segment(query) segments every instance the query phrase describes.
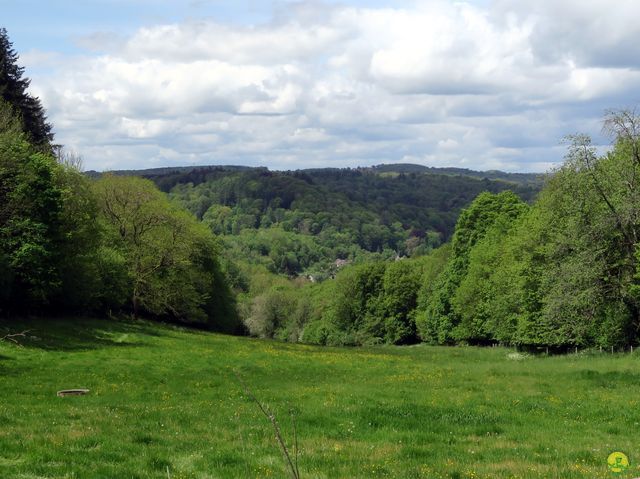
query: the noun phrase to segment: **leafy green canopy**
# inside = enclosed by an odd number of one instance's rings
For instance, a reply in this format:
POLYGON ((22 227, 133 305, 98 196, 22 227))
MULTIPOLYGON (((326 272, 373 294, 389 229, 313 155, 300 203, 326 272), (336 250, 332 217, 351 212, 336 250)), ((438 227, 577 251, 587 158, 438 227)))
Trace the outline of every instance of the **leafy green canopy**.
POLYGON ((418 327, 421 338, 426 341, 435 341, 441 343, 448 343, 468 337, 472 325, 462 321, 459 313, 452 303, 455 294, 468 273, 470 254, 476 245, 495 224, 512 221, 528 208, 514 193, 508 191, 497 194, 482 193, 460 214, 452 241, 451 255, 445 269, 438 277, 437 283, 418 318, 418 327))
POLYGON ((91 187, 98 201, 100 222, 106 237, 101 249, 105 279, 114 283, 109 290, 121 292, 116 297, 103 298, 113 306, 127 305, 132 308, 134 316, 143 313, 195 323, 208 324, 214 328, 235 331, 238 327, 232 296, 218 262, 219 246, 209 231, 189 214, 175 207, 150 181, 133 177, 105 176, 91 187))
POLYGON ((37 151, 29 144, 18 120, 7 103, 0 101, 0 281, 3 286, 1 295, 6 309, 11 304, 22 303, 36 306, 49 300, 59 288, 60 278, 56 267, 60 262, 60 248, 65 240, 62 219, 64 204, 63 192, 60 184, 61 168, 51 156, 37 151))
POLYGON ((331 169, 288 172, 272 172, 262 168, 250 169, 234 169, 218 168, 171 174, 158 174, 152 177, 158 184, 209 226, 213 232, 223 236, 235 258, 263 264, 274 272, 291 276, 305 274, 318 278, 333 275, 332 266, 337 258, 360 262, 381 257, 387 259, 400 255, 414 257, 426 254, 451 236, 457 216, 462 208, 470 203, 476 195, 485 190, 496 193, 512 187, 526 199, 531 199, 538 187, 459 176, 425 173, 391 173, 372 170, 331 169))
POLYGON ((638 236, 640 232, 640 132, 638 117, 630 110, 608 113, 605 124, 614 139, 613 150, 599 157, 588 136, 580 135, 570 137, 566 161, 549 179, 537 202, 530 208, 513 203, 511 208, 500 208, 487 197, 478 200, 461 215, 454 235, 452 256, 418 315, 418 327, 423 340, 438 342, 500 342, 520 345, 558 347, 621 346, 638 343, 639 305, 638 236))
POLYGON ((186 212, 176 207, 151 182, 135 178, 108 177, 93 183, 79 171, 79 164, 53 155, 51 128, 47 123, 39 100, 25 93, 30 81, 22 77, 24 70, 17 65, 17 56, 4 28, 0 30, 0 313, 7 314, 81 312, 111 313, 120 311, 199 324, 219 330, 238 332, 241 328, 237 316, 234 298, 219 262, 220 246, 210 231, 186 212))

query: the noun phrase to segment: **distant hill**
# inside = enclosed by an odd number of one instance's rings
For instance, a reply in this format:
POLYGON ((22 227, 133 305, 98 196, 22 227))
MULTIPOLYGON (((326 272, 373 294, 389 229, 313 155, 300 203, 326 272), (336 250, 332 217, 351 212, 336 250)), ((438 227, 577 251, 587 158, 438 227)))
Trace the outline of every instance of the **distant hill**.
POLYGON ((481 171, 476 171, 464 168, 444 167, 428 167, 423 165, 399 163, 400 164, 382 164, 371 167, 370 170, 377 173, 401 173, 408 174, 412 173, 435 174, 439 174, 459 176, 466 176, 475 178, 506 181, 521 184, 540 184, 543 180, 544 174, 536 173, 509 173, 497 170, 481 171))
POLYGON ((483 191, 496 192, 511 190, 530 203, 542 186, 542 177, 534 174, 515 174, 500 172, 482 172, 453 168, 435 168, 406 164, 395 164, 361 168, 328 168, 287 171, 272 171, 264 167, 220 166, 176 167, 113 172, 117 174, 144 176, 152 180, 164 191, 203 221, 217 234, 226 239, 228 250, 235 250, 239 259, 265 263, 272 271, 293 275, 320 270, 324 271, 338 259, 356 260, 369 254, 377 254, 386 257, 422 254, 451 238, 459 212, 483 191))
MULTIPOLYGON (((509 173, 498 170, 478 171, 464 168, 446 167, 431 167, 422 165, 406 163, 397 163, 395 164, 382 164, 369 167, 360 167, 352 169, 358 171, 366 171, 379 174, 393 173, 398 174, 429 174, 472 177, 482 179, 498 180, 520 184, 531 185, 540 184, 546 174, 538 173, 509 173)), ((119 175, 131 175, 151 178, 170 177, 193 173, 204 173, 214 171, 228 171, 269 170, 265 167, 254 167, 235 165, 207 165, 203 166, 184 166, 166 167, 132 170, 113 170, 108 173, 119 175)), ((311 168, 307 169, 293 170, 310 173, 353 170, 349 168, 311 168)), ((98 177, 103 173, 91 170, 85 173, 92 177, 98 177)))
POLYGON ((238 171, 253 169, 256 167, 229 165, 218 166, 214 164, 209 166, 185 166, 163 167, 133 170, 109 170, 104 172, 100 172, 93 170, 86 171, 85 174, 90 177, 96 178, 107 172, 114 175, 131 176, 138 176, 150 178, 178 175, 192 172, 196 170, 212 171, 213 170, 238 171))

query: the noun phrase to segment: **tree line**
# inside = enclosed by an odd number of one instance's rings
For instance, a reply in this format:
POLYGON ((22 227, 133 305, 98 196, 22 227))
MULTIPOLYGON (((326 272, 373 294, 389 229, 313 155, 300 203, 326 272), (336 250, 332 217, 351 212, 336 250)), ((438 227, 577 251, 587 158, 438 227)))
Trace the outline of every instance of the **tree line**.
POLYGON ((214 168, 197 168, 187 171, 150 172, 149 176, 174 199, 202 220, 227 244, 235 259, 250 258, 252 262, 263 264, 272 272, 292 276, 303 275, 324 278, 333 275, 332 266, 337 258, 354 262, 399 256, 421 256, 450 239, 460 210, 482 191, 498 192, 513 189, 526 201, 531 201, 540 187, 536 182, 518 184, 501 180, 480 179, 458 174, 436 174, 430 171, 404 173, 407 165, 401 165, 398 173, 387 168, 339 169, 322 169, 276 172, 261 168, 230 169, 226 167, 214 168))
POLYGON ((36 314, 124 314, 188 323, 228 332, 248 331, 253 335, 292 341, 340 345, 433 343, 438 344, 507 344, 534 348, 615 347, 637 345, 640 322, 640 249, 640 119, 634 111, 609 111, 604 128, 611 135, 612 149, 600 155, 586 135, 570 136, 564 164, 549 174, 541 191, 535 185, 383 169, 280 172, 243 168, 163 172, 154 179, 168 194, 147 178, 105 174, 96 179, 81 173, 78 159, 54 144, 52 130, 39 100, 26 92, 29 85, 5 30, 0 30, 0 313, 5 316, 36 314))
POLYGON ((0 34, 0 314, 7 316, 35 314, 114 314, 121 313, 185 322, 236 333, 241 327, 236 314, 234 298, 220 264, 220 244, 212 233, 191 215, 169 200, 151 181, 139 178, 107 175, 94 182, 81 173, 77 159, 53 144, 52 128, 39 101, 27 92, 29 81, 23 78, 23 69, 17 65, 17 56, 4 29, 0 34))
POLYGON ((434 344, 506 344, 529 348, 565 349, 576 347, 621 347, 638 344, 640 282, 638 236, 640 232, 640 117, 630 110, 608 112, 604 124, 613 141, 611 150, 600 156, 587 135, 570 136, 564 164, 550 173, 534 204, 529 205, 512 192, 482 193, 459 215, 451 242, 422 257, 392 262, 372 262, 343 268, 334 281, 309 285, 280 285, 262 290, 243 313, 250 332, 258 335, 323 344, 401 344, 423 342, 434 344))

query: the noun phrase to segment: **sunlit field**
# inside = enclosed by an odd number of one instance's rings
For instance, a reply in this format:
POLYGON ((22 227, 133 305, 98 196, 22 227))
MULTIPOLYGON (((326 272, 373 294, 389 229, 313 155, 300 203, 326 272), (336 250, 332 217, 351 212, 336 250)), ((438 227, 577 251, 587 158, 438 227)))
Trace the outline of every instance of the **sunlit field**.
MULTIPOLYGON (((246 395, 235 374, 241 377, 253 394, 275 413, 293 455, 293 420, 299 445, 298 463, 301 478, 585 478, 614 477, 607 467, 607 456, 615 450, 627 453, 632 467, 615 477, 640 477, 640 407, 640 359, 637 355, 583 354, 549 357, 527 357, 502 348, 386 347, 360 349, 321 348, 216 335, 143 322, 76 321, 26 322, 30 337, 21 347, 5 342, 0 345, 0 376, 2 383, 0 410, 0 478, 283 478, 289 475, 269 422, 246 395), (59 398, 55 392, 68 388, 90 388, 87 396, 59 398)), ((0 334, 25 328, 24 323, 0 324, 0 334)))

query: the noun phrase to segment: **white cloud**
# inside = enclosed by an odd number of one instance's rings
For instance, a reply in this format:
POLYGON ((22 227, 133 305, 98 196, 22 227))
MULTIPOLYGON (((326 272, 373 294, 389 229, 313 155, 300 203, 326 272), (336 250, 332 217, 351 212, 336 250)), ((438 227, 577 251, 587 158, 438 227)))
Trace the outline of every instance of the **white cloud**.
POLYGON ((34 71, 33 91, 42 98, 57 132, 57 140, 84 154, 87 168, 138 168, 163 164, 262 164, 277 168, 296 168, 406 161, 482 169, 541 170, 563 158, 557 142, 565 134, 583 130, 597 134, 599 118, 604 108, 636 104, 640 83, 640 62, 634 48, 640 43, 639 2, 623 0, 614 6, 605 1, 543 0, 535 2, 497 0, 487 5, 441 1, 417 2, 405 8, 351 8, 301 2, 287 14, 280 13, 269 23, 248 27, 203 20, 142 27, 128 38, 99 33, 77 41, 91 50, 81 58, 53 52, 30 52, 24 56, 29 70, 41 60, 48 68, 34 71), (51 71, 53 57, 58 67, 51 71))

